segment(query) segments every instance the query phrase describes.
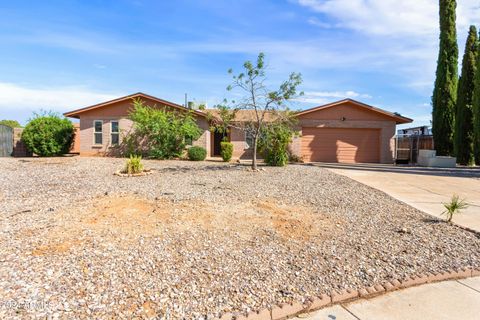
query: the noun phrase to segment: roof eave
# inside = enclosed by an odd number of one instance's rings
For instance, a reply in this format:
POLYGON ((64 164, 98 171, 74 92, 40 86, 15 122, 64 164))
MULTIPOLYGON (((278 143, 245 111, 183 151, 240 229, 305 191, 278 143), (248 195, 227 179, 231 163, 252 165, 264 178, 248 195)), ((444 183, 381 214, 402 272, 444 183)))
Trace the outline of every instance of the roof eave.
POLYGON ((295 115, 296 117, 313 112, 323 109, 331 107, 347 102, 351 102, 358 105, 369 109, 373 111, 395 119, 396 124, 400 124, 409 123, 413 122, 413 119, 398 115, 366 104, 352 99, 348 98, 342 100, 319 106, 308 109, 300 112, 295 115))
POLYGON ((187 111, 191 110, 195 114, 201 116, 206 117, 206 114, 198 111, 186 108, 185 107, 166 100, 161 99, 141 92, 138 92, 133 94, 122 97, 104 102, 71 111, 62 114, 66 117, 76 118, 78 119, 80 118, 79 114, 87 111, 99 108, 118 102, 126 100, 133 99, 137 97, 142 97, 153 100, 166 105, 172 107, 180 109, 187 111))

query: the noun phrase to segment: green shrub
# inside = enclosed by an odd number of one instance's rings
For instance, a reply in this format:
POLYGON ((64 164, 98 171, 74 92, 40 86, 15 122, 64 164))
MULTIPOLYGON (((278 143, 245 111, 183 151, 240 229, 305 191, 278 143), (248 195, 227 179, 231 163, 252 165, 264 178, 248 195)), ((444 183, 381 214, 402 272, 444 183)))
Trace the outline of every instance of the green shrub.
POLYGON ((14 120, 0 120, 0 124, 3 125, 13 128, 20 128, 22 127, 18 121, 14 120))
POLYGON ((301 157, 295 154, 291 153, 289 155, 289 162, 292 163, 302 163, 303 161, 301 157))
POLYGON ((202 147, 197 146, 193 146, 188 149, 188 156, 189 160, 194 161, 201 161, 205 160, 207 153, 206 149, 202 147))
POLYGON ((130 157, 126 162, 125 168, 122 172, 122 173, 135 174, 143 172, 143 165, 141 162, 142 158, 139 154, 139 156, 135 155, 130 155, 130 157))
POLYGON ((195 120, 191 111, 187 112, 178 112, 164 108, 162 109, 145 106, 141 100, 134 100, 134 110, 130 114, 130 118, 134 123, 134 129, 130 136, 126 141, 136 141, 135 150, 131 150, 131 148, 127 148, 129 153, 143 154, 156 159, 169 159, 179 157, 183 154, 186 146, 186 141, 190 139, 195 140, 200 137, 201 132, 195 120))
POLYGON ((271 123, 262 130, 258 142, 258 149, 263 155, 266 164, 273 166, 284 166, 288 163, 289 157, 288 146, 292 139, 294 132, 288 124, 282 123, 271 123))
POLYGON ((225 142, 221 142, 221 155, 224 162, 228 162, 231 160, 233 153, 233 145, 231 142, 223 141, 225 142))
POLYGON ((55 113, 49 112, 41 114, 34 114, 34 118, 28 123, 22 133, 22 139, 29 151, 41 156, 55 156, 65 154, 69 152, 74 136, 74 127, 70 120, 62 117, 55 113))

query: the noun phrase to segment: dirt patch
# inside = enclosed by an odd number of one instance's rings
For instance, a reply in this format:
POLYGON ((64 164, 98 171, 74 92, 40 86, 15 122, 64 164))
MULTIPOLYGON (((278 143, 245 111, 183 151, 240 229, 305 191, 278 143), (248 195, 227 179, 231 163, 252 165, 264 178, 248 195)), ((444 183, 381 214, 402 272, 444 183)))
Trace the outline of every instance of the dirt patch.
POLYGON ((72 246, 80 244, 80 241, 70 241, 66 240, 68 241, 63 241, 56 243, 51 243, 46 245, 42 245, 38 247, 32 251, 32 255, 36 256, 40 256, 54 254, 62 254, 66 253, 70 250, 72 246))
POLYGON ((176 202, 162 198, 151 200, 130 195, 121 197, 104 196, 96 198, 88 205, 80 209, 73 209, 59 213, 56 220, 62 221, 64 225, 56 225, 49 232, 45 243, 35 249, 31 254, 35 255, 56 254, 67 253, 72 246, 81 244, 81 241, 74 241, 86 233, 91 237, 98 237, 110 242, 121 242, 125 244, 136 241, 140 237, 163 237, 164 232, 177 233, 194 228, 199 228, 208 232, 236 233, 241 238, 250 239, 264 233, 273 233, 282 239, 305 241, 314 237, 319 238, 330 237, 340 224, 334 223, 331 219, 309 207, 280 204, 274 199, 248 203, 230 203, 227 207, 222 204, 209 203, 198 200, 187 200, 176 202))
POLYGON ((272 199, 267 200, 256 204, 259 209, 269 214, 275 231, 277 232, 285 238, 301 240, 308 240, 312 237, 318 237, 327 236, 331 234, 335 227, 341 226, 338 222, 334 224, 331 219, 320 213, 316 213, 312 212, 312 208, 301 206, 296 206, 280 205, 272 199))

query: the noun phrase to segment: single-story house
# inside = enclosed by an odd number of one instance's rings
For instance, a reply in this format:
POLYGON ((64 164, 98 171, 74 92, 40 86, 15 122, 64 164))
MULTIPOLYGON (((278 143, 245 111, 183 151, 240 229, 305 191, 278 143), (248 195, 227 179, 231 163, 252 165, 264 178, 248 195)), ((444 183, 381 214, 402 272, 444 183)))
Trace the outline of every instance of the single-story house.
MULTIPOLYGON (((394 159, 394 137, 397 124, 409 123, 413 120, 351 99, 346 99, 306 110, 296 113, 299 136, 294 138, 290 146, 291 152, 307 162, 319 161, 323 162, 368 163, 392 163, 394 159)), ((220 143, 225 136, 219 132, 211 132, 210 125, 214 111, 204 110, 190 110, 181 105, 141 93, 131 95, 65 113, 66 117, 76 118, 80 120, 79 140, 80 144, 79 151, 81 156, 108 155, 110 149, 121 142, 123 133, 129 132, 133 126, 133 122, 128 118, 132 105, 133 99, 140 99, 147 105, 154 107, 160 107, 182 112, 192 111, 198 125, 202 131, 201 137, 192 143, 205 148, 209 157, 219 156, 220 152, 220 143)), ((244 132, 233 127, 229 133, 227 139, 234 144, 234 158, 251 158, 251 142, 244 132)), ((241 110, 236 115, 235 121, 248 121, 253 115, 251 110, 241 110)))

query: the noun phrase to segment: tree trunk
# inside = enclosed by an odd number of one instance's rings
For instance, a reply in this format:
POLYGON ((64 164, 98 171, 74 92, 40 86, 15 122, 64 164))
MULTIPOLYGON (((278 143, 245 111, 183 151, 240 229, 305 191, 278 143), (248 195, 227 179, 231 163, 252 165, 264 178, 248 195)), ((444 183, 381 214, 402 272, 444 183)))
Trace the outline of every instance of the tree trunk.
POLYGON ((258 137, 254 136, 253 141, 253 147, 252 164, 252 170, 256 171, 257 169, 257 138, 258 137))

